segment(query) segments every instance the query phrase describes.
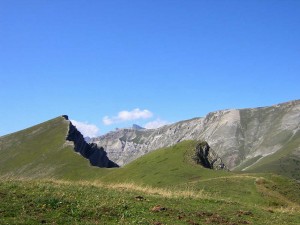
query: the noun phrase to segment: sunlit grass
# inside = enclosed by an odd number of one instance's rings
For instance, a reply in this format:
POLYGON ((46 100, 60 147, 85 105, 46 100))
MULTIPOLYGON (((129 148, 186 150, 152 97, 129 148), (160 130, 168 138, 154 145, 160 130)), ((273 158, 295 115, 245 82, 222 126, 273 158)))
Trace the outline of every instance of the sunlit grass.
POLYGON ((251 205, 237 201, 229 201, 220 199, 209 195, 203 191, 199 191, 193 189, 184 191, 167 189, 148 186, 142 186, 131 183, 127 183, 107 184, 99 182, 57 180, 29 180, 23 179, 19 180, 5 179, 0 180, 0 224, 109 224, 193 224, 228 224, 298 224, 300 220, 299 210, 295 208, 270 206, 251 205))

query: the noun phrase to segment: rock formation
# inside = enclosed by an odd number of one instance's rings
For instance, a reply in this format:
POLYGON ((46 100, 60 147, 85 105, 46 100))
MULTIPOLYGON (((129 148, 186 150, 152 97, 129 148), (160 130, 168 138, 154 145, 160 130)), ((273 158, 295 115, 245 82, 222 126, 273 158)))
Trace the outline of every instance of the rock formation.
POLYGON ((206 168, 218 170, 226 169, 226 167, 222 161, 222 160, 210 147, 207 142, 203 141, 205 142, 199 142, 196 147, 195 149, 195 153, 193 157, 193 160, 198 164, 200 164, 206 168))
MULTIPOLYGON (((89 160, 91 165, 99 167, 105 167, 107 168, 118 167, 118 165, 112 161, 107 157, 107 153, 104 151, 103 147, 98 147, 97 144, 93 143, 90 144, 86 142, 83 136, 69 120, 69 131, 66 140, 71 141, 74 143, 74 150, 89 160)), ((65 114, 63 117, 67 120, 68 120, 68 118, 65 114)))

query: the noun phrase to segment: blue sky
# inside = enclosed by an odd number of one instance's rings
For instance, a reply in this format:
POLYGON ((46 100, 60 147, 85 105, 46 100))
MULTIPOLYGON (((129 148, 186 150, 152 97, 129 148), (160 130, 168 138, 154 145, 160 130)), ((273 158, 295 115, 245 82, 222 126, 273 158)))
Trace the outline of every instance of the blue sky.
POLYGON ((0 135, 17 131, 66 113, 91 135, 103 134, 117 127, 127 127, 134 123, 144 126, 152 127, 194 117, 205 116, 208 112, 221 109, 266 106, 300 98, 300 1, 296 0, 247 0, 243 1, 237 0, 142 0, 94 0, 60 0, 44 1, 38 0, 0 1, 0 135))

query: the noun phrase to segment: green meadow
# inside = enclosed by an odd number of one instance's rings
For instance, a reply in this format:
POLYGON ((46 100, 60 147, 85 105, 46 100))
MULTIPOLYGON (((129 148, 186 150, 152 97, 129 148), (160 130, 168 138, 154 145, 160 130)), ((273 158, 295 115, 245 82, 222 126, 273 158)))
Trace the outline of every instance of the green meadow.
POLYGON ((71 143, 66 143, 65 139, 68 131, 68 122, 61 117, 54 119, 25 130, 12 134, 0 137, 0 224, 153 224, 157 225, 166 224, 232 224, 300 224, 300 184, 295 180, 271 173, 249 173, 210 170, 195 164, 192 158, 196 141, 184 141, 176 145, 151 152, 121 168, 108 169, 91 167, 86 159, 75 153, 71 143))

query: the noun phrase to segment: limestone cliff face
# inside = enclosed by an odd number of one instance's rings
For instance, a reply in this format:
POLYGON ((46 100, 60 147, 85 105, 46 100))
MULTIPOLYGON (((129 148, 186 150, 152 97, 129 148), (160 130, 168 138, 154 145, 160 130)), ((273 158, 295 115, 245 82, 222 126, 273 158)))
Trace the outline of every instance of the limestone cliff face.
MULTIPOLYGON (((102 146, 98 148, 97 144, 93 143, 90 144, 86 142, 83 136, 69 120, 69 131, 66 140, 70 141, 74 143, 74 150, 90 161, 90 164, 94 166, 101 167, 111 168, 112 167, 118 167, 118 165, 112 161, 107 157, 107 154, 104 150, 102 146)), ((68 120, 68 116, 63 116, 64 118, 68 120)))
MULTIPOLYGON (((194 140, 207 141, 209 145, 222 159, 225 165, 230 169, 239 168, 239 170, 246 170, 257 163, 262 159, 278 152, 286 150, 291 140, 295 139, 299 140, 300 126, 300 100, 298 100, 267 107, 263 107, 250 109, 232 110, 223 110, 209 113, 204 117, 179 122, 156 129, 150 130, 121 129, 93 139, 92 141, 106 150, 109 158, 120 165, 124 165, 145 154, 156 149, 173 145, 183 140, 194 140)), ((291 148, 291 154, 298 156, 300 151, 300 144, 294 144, 291 148)))

